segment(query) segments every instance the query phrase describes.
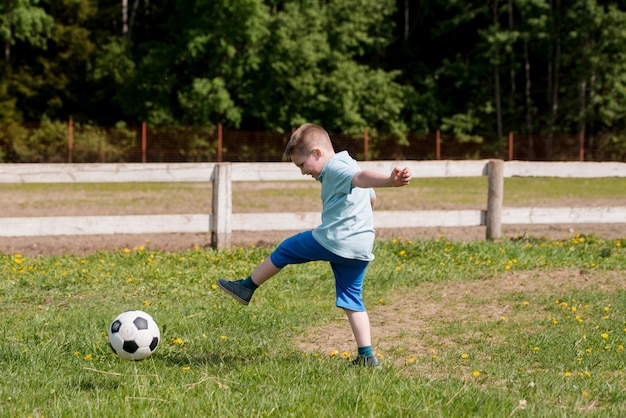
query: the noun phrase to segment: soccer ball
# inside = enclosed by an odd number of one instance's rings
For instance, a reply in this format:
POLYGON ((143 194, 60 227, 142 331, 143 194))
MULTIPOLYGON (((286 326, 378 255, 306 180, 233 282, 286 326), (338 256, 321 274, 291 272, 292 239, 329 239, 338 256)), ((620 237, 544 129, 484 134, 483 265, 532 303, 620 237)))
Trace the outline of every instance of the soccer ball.
POLYGON ((145 312, 138 310, 131 310, 122 313, 113 320, 109 327, 108 333, 109 343, 114 353, 123 359, 136 361, 144 359, 150 356, 156 349, 160 340, 160 331, 156 323, 150 315, 145 312))

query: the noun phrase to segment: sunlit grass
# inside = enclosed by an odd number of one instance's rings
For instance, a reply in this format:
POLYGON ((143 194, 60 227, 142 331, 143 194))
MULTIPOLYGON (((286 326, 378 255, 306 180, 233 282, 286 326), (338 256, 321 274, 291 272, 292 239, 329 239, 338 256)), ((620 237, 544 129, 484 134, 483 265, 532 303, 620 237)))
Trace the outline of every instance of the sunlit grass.
POLYGON ((338 345, 303 351, 298 344, 322 325, 348 326, 335 305, 331 270, 322 262, 289 267, 265 285, 247 308, 233 302, 213 286, 217 277, 241 278, 269 254, 269 248, 238 248, 216 251, 198 248, 180 253, 157 252, 140 247, 89 255, 33 258, 17 254, 0 255, 0 313, 5 319, 0 326, 0 408, 5 416, 290 416, 509 416, 516 414, 535 416, 619 416, 626 406, 625 362, 626 330, 626 291, 621 274, 626 268, 626 239, 605 240, 594 236, 573 236, 560 240, 531 239, 499 242, 451 242, 443 238, 427 241, 396 240, 376 243, 376 258, 367 274, 365 298, 374 320, 402 308, 418 322, 421 329, 400 329, 375 349, 384 362, 381 370, 350 370, 346 366, 355 349, 338 345), (122 310, 133 308, 148 311, 161 327, 162 341, 155 355, 136 364, 120 360, 109 349, 105 334, 110 321, 122 310), (405 304, 408 297, 413 303, 410 312, 405 304))

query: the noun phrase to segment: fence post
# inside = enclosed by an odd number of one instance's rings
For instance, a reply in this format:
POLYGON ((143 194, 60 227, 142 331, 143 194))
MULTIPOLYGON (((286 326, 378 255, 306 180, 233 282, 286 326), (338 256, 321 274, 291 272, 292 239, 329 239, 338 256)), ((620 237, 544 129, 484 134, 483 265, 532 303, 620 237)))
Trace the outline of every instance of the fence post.
POLYGON ((440 160, 441 158, 441 143, 440 130, 437 130, 436 133, 436 156, 436 160, 440 160))
POLYGON ((72 118, 70 118, 68 124, 68 163, 72 163, 73 155, 73 122, 72 118))
POLYGON ((219 163, 215 165, 213 173, 213 194, 212 198, 211 233, 211 244, 213 248, 217 249, 230 247, 232 229, 231 225, 232 211, 232 167, 231 163, 219 163))
POLYGON ((146 121, 142 122, 141 138, 142 148, 142 163, 146 163, 147 161, 147 132, 146 121))
POLYGON ((368 161, 369 143, 368 130, 366 127, 364 130, 364 161, 368 161))
POLYGON ((221 123, 218 123, 217 130, 217 159, 218 163, 222 163, 223 142, 223 128, 221 123))
POLYGON ((488 197, 486 219, 486 240, 500 239, 502 235, 501 226, 501 222, 503 198, 504 181, 503 174, 503 166, 504 164, 502 160, 490 160, 488 163, 488 197))
POLYGON ((514 135, 512 131, 509 132, 508 141, 508 160, 511 161, 513 160, 514 156, 514 135))
POLYGON ((583 162, 584 160, 585 162, 585 155, 584 136, 584 132, 580 132, 579 137, 579 161, 583 162))

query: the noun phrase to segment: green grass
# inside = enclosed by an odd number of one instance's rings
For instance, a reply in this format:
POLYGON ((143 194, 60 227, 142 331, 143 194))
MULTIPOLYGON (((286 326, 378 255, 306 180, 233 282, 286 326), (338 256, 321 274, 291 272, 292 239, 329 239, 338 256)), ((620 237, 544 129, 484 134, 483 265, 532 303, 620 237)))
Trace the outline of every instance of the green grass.
POLYGON ((626 358, 626 290, 622 273, 626 268, 626 239, 606 240, 593 236, 575 236, 555 242, 536 239, 500 242, 449 242, 445 240, 378 242, 366 282, 365 298, 373 318, 400 308, 411 309, 411 318, 424 328, 400 330, 375 349, 384 361, 381 370, 347 369, 346 354, 329 353, 335 346, 304 351, 298 344, 324 326, 348 327, 334 304, 333 280, 328 267, 317 262, 288 268, 261 288, 248 308, 234 302, 212 286, 216 277, 243 277, 272 250, 265 248, 239 248, 217 251, 202 249, 179 253, 167 253, 135 248, 89 255, 30 258, 15 254, 0 254, 0 374, 0 416, 85 416, 102 417, 137 416, 333 416, 342 417, 389 416, 507 417, 512 416, 621 416, 626 408, 626 358), (116 357, 107 346, 106 331, 110 321, 125 309, 143 309, 153 316, 161 328, 162 342, 154 356, 140 362, 126 362, 116 357))

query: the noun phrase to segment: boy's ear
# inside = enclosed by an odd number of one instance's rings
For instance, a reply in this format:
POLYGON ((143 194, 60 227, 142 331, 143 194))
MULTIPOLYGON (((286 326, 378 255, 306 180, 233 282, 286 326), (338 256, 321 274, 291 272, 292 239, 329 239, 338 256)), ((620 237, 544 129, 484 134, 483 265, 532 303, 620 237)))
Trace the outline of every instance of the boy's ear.
POLYGON ((321 157, 323 153, 322 149, 319 147, 313 147, 311 150, 312 153, 316 155, 317 158, 321 157))

